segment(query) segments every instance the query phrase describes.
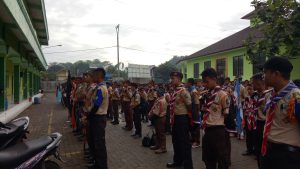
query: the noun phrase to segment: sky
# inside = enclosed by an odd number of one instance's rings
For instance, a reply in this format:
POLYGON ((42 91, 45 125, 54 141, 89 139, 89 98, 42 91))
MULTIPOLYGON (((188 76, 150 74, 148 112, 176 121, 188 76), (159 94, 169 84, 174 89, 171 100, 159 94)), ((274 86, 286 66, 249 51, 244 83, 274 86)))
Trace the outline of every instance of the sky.
POLYGON ((75 62, 79 60, 89 60, 98 59, 102 61, 107 60, 116 65, 117 61, 117 35, 115 26, 119 25, 120 62, 127 63, 150 65, 158 65, 170 59, 174 56, 185 56, 190 55, 232 34, 249 26, 249 21, 240 18, 253 10, 251 6, 251 0, 45 0, 47 18, 49 33, 49 46, 43 46, 43 51, 48 64, 54 62, 75 62))

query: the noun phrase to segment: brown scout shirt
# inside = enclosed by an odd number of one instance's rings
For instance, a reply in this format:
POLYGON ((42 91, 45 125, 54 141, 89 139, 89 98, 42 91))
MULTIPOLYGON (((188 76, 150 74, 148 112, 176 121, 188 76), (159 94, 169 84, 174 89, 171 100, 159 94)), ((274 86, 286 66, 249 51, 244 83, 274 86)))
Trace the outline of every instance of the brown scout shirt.
POLYGON ((165 98, 165 96, 163 96, 157 99, 159 101, 156 101, 152 109, 149 113, 150 117, 152 115, 155 115, 159 117, 164 117, 166 114, 168 104, 165 98))
POLYGON ((296 97, 300 98, 300 89, 296 88, 295 88, 288 94, 277 103, 277 107, 275 109, 275 114, 273 120, 268 138, 269 141, 276 143, 286 144, 298 147, 300 148, 300 126, 299 121, 294 122, 296 123, 291 123, 288 118, 287 114, 287 110, 288 104, 291 98, 293 97, 298 98, 296 97))
POLYGON ((207 119, 206 123, 208 127, 211 126, 223 126, 225 125, 224 122, 225 115, 229 114, 229 110, 230 102, 229 98, 226 92, 222 90, 219 90, 217 94, 214 101, 210 107, 209 108, 210 112, 207 119))
POLYGON ((181 88, 183 88, 181 92, 177 94, 175 98, 174 109, 174 114, 177 115, 188 115, 188 111, 187 106, 192 104, 191 97, 188 91, 183 87, 181 88))
POLYGON ((123 89, 122 96, 123 101, 128 102, 130 102, 132 95, 133 94, 132 91, 131 87, 126 87, 128 88, 123 89))

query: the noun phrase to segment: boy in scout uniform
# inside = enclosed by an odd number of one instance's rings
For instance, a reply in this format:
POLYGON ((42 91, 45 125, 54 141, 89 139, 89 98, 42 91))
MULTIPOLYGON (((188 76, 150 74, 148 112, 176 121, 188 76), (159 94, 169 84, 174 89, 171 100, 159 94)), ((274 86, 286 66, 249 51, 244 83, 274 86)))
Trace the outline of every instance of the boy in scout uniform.
POLYGON ((215 169, 218 165, 218 169, 228 169, 229 165, 228 157, 229 153, 227 141, 227 135, 225 129, 224 119, 229 114, 229 109, 230 101, 226 92, 222 90, 220 86, 217 85, 217 72, 212 68, 210 68, 205 70, 201 73, 203 81, 204 86, 209 90, 208 96, 206 97, 205 104, 202 111, 204 112, 203 119, 203 126, 205 133, 203 137, 203 146, 202 157, 207 169, 215 169))
POLYGON ((190 136, 189 131, 191 119, 189 118, 189 114, 192 110, 192 104, 191 97, 189 93, 185 88, 181 81, 183 77, 182 73, 178 72, 172 72, 170 75, 172 85, 174 86, 174 91, 171 96, 170 105, 170 118, 172 129, 172 140, 174 152, 173 161, 172 163, 167 163, 167 168, 175 168, 183 165, 184 169, 193 169, 192 155, 191 148, 190 136))
POLYGON ((141 115, 140 106, 141 100, 140 95, 138 91, 138 85, 136 84, 132 84, 132 88, 133 92, 130 104, 130 111, 132 112, 133 118, 135 129, 135 133, 131 135, 132 137, 136 138, 140 138, 142 136, 141 121, 141 115))
POLYGON ((253 75, 252 79, 251 77, 253 88, 254 90, 258 92, 253 96, 254 102, 254 108, 256 116, 256 123, 255 142, 254 144, 255 148, 254 147, 259 169, 261 166, 260 160, 261 151, 260 153, 263 137, 263 133, 266 117, 265 111, 264 110, 266 106, 266 102, 270 99, 272 90, 267 90, 264 79, 263 80, 263 76, 262 72, 257 74, 253 75))
POLYGON ((92 140, 91 142, 92 144, 91 148, 95 163, 91 168, 94 169, 107 169, 107 153, 106 148, 105 137, 106 119, 109 101, 109 97, 108 90, 104 81, 105 74, 105 70, 103 68, 99 68, 93 71, 93 75, 94 79, 97 84, 97 89, 93 95, 93 105, 91 111, 89 112, 90 126, 90 132, 92 140))
POLYGON ((165 153, 167 152, 166 147, 166 135, 165 131, 166 121, 166 116, 168 104, 165 98, 163 89, 156 89, 156 91, 158 95, 158 97, 154 104, 152 108, 149 112, 149 115, 150 119, 155 119, 154 126, 155 126, 156 138, 156 145, 151 147, 149 148, 156 151, 154 152, 157 154, 165 153))
POLYGON ((124 84, 122 94, 123 108, 122 108, 124 112, 126 125, 123 128, 124 130, 131 131, 133 127, 133 116, 131 111, 130 110, 130 104, 132 96, 132 90, 130 86, 130 81, 125 81, 124 84))
POLYGON ((273 57, 264 64, 264 73, 266 85, 274 88, 274 92, 271 98, 267 103, 266 108, 266 123, 264 129, 264 133, 261 152, 262 154, 262 169, 300 169, 300 90, 290 79, 290 73, 292 72, 293 66, 290 61, 282 57, 273 57))
POLYGON ((112 105, 114 120, 112 122, 113 125, 115 125, 119 124, 119 112, 120 96, 119 89, 117 85, 117 83, 113 83, 112 90, 112 96, 111 94, 112 101, 112 105))
POLYGON ((189 92, 191 96, 192 102, 192 121, 191 132, 192 144, 192 148, 196 148, 200 146, 200 123, 199 119, 200 103, 199 99, 200 95, 199 95, 197 90, 194 84, 195 84, 195 82, 193 78, 189 78, 187 83, 186 85, 187 89, 189 92))

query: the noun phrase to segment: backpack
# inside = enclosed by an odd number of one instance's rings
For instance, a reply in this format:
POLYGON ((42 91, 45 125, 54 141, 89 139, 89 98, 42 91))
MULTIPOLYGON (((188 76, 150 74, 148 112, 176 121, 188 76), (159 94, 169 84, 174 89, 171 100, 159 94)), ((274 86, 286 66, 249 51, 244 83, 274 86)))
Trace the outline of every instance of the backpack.
POLYGON ((142 141, 142 145, 145 147, 150 147, 156 145, 155 141, 156 139, 156 135, 154 131, 152 129, 152 133, 151 131, 148 132, 146 136, 143 137, 142 141), (151 133, 151 137, 150 135, 151 133))

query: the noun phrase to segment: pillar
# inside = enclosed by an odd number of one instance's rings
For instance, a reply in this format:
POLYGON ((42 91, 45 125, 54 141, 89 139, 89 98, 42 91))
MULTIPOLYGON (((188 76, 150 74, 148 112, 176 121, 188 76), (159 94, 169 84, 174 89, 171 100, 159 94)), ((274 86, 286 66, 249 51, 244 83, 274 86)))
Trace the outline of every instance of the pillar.
POLYGON ((5 98, 6 82, 6 60, 4 56, 0 56, 0 111, 6 110, 5 109, 5 98))
POLYGON ((28 91, 27 76, 27 70, 26 68, 23 72, 23 98, 26 99, 27 99, 28 95, 28 91))
POLYGON ((33 95, 33 76, 32 72, 29 72, 29 94, 31 98, 33 95))
POLYGON ((14 103, 17 104, 19 103, 20 99, 20 65, 16 64, 15 66, 14 64, 14 79, 13 90, 14 88, 13 92, 14 90, 13 96, 14 94, 14 103))

